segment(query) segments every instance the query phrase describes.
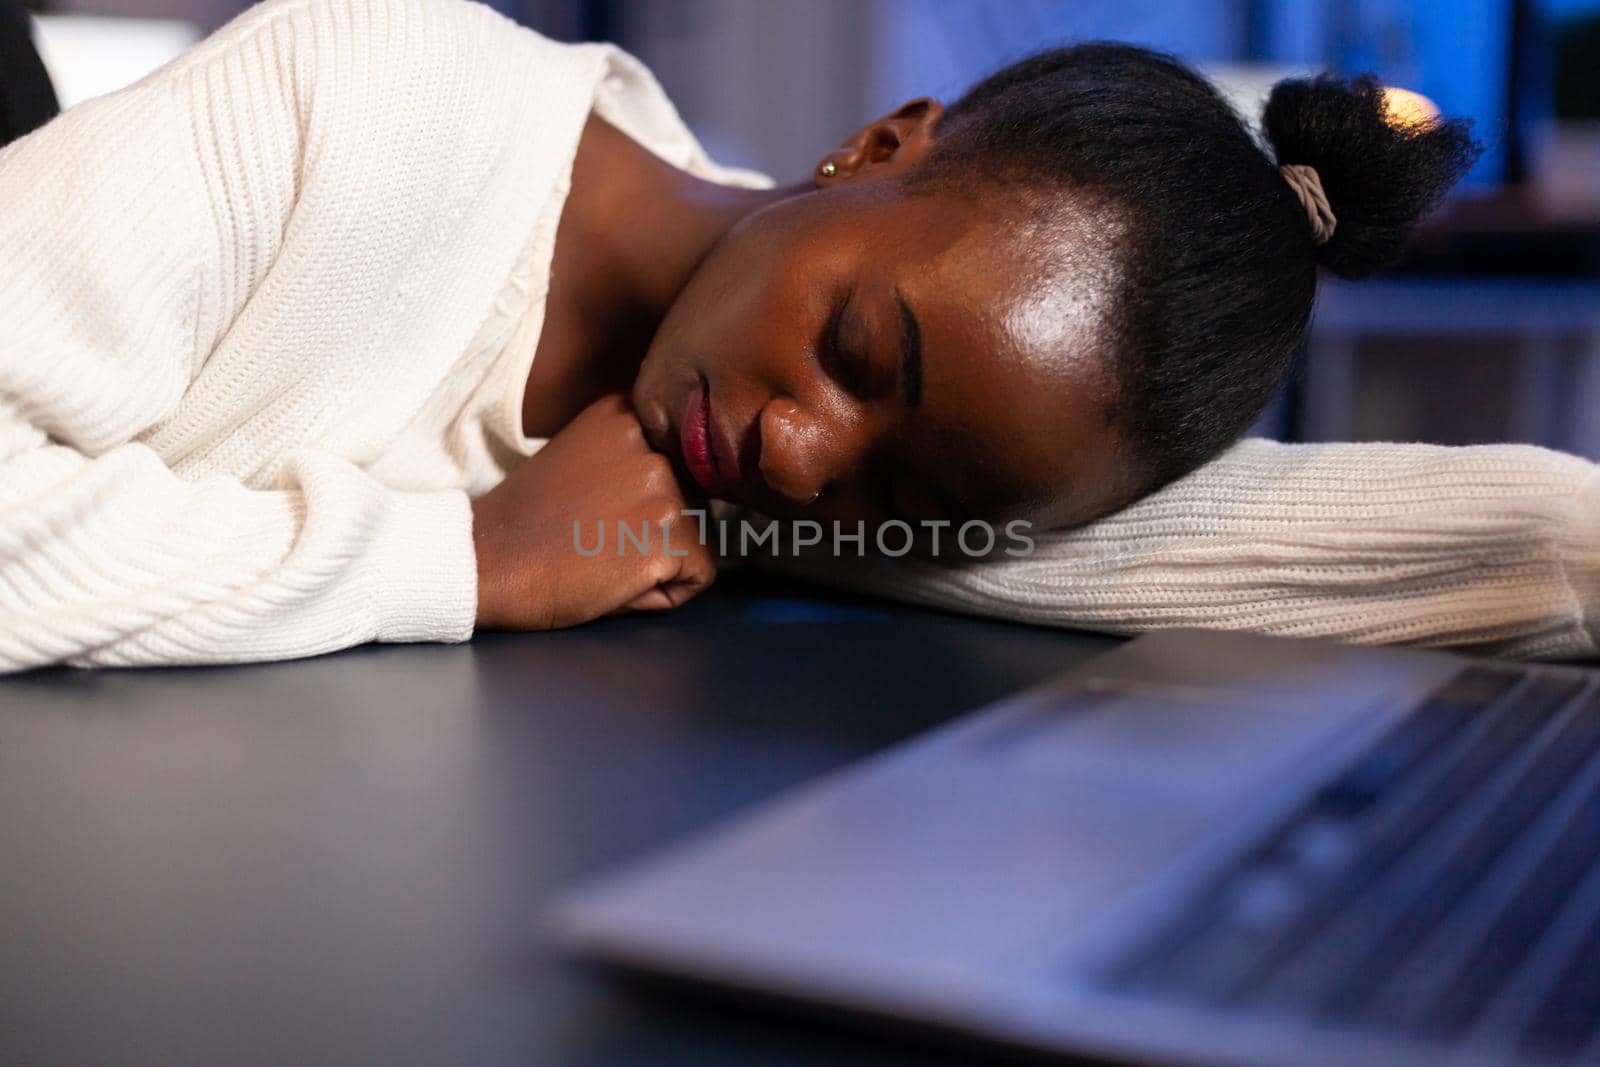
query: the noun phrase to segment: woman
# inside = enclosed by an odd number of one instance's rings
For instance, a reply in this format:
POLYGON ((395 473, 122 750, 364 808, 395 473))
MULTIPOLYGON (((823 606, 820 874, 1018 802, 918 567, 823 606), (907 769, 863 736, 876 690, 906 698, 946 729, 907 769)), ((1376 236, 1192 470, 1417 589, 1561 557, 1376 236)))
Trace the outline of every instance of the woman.
MULTIPOLYGON (((1459 123, 1394 121, 1373 82, 1280 85, 1265 112, 1270 160, 1205 83, 1168 59, 1106 44, 1050 52, 999 71, 951 106, 912 100, 823 154, 808 181, 782 188, 709 162, 646 70, 611 46, 554 44, 465 0, 268 0, 138 86, 79 107, 0 155, 0 667, 234 661, 309 655, 366 641, 463 640, 478 626, 541 628, 682 603, 713 579, 712 552, 690 539, 625 553, 580 551, 574 524, 661 523, 712 496, 777 516, 874 523, 1024 519, 1042 529, 1080 527, 1180 478, 1222 451, 1261 411, 1307 327, 1318 265, 1356 277, 1393 259, 1407 229, 1465 169, 1473 150, 1459 123)), ((1547 637, 1573 597, 1551 584, 1536 611, 1406 635, 1419 639, 1547 637)), ((1030 574, 1024 559, 941 570, 909 594, 986 610, 984 574, 1030 574)), ((1249 587, 1225 538, 1199 586, 1249 587)), ((1567 500, 1590 472, 1573 460, 1542 499, 1567 500)), ((1143 557, 1178 572, 1191 541, 1143 557)), ((1105 589, 1136 583, 1117 553, 1105 589)), ((1051 620, 1141 626, 1067 610, 1051 620)), ((1106 601, 1078 581, 1075 604, 1106 601)))

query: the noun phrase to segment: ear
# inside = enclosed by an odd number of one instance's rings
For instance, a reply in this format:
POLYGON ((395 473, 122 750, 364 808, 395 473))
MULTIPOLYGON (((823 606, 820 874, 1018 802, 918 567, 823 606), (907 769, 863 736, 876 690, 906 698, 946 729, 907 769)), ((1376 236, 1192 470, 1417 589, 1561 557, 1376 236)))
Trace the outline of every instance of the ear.
POLYGON ((814 172, 814 182, 819 189, 845 182, 898 175, 927 156, 937 139, 935 131, 944 113, 944 106, 932 97, 921 97, 910 101, 859 130, 821 160, 814 172))

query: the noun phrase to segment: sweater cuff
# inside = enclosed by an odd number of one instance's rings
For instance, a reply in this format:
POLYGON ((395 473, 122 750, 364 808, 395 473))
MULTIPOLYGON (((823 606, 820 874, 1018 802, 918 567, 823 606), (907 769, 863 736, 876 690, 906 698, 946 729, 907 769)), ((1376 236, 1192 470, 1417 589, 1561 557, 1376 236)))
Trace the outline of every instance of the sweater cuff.
POLYGON ((1591 651, 1600 651, 1600 470, 1596 470, 1587 479, 1576 495, 1574 520, 1568 528, 1569 540, 1563 548, 1563 557, 1566 561, 1568 583, 1575 598, 1582 625, 1591 642, 1591 651))
POLYGON ((375 639, 384 642, 460 642, 472 637, 477 613, 477 567, 472 535, 472 514, 467 494, 458 490, 390 494, 387 520, 370 556, 377 585, 375 639))

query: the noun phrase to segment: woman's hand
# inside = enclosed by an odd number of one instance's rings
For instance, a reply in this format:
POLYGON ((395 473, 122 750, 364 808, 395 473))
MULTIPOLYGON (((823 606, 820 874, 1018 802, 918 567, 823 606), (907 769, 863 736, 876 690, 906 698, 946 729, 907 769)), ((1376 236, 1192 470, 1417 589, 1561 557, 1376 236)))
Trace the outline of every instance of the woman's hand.
POLYGON ((493 489, 472 502, 479 583, 477 625, 481 628, 548 629, 567 627, 622 610, 662 610, 682 604, 711 584, 716 570, 708 547, 700 543, 698 524, 680 513, 689 505, 667 458, 651 450, 625 396, 616 394, 593 403, 493 489), (648 549, 621 542, 619 523, 627 523, 634 536, 648 528, 648 549), (662 531, 670 528, 670 554, 662 531), (595 552, 597 538, 604 537, 602 550, 595 552))

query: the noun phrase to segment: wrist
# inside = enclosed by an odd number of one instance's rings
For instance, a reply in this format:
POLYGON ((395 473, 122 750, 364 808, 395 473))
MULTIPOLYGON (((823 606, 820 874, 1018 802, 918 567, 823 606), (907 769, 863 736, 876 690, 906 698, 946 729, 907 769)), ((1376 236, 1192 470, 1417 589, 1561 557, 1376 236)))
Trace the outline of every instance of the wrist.
POLYGON ((472 538, 477 570, 477 593, 476 626, 480 629, 496 628, 504 624, 502 588, 503 581, 497 533, 500 521, 487 497, 481 497, 471 501, 472 519, 472 538))

